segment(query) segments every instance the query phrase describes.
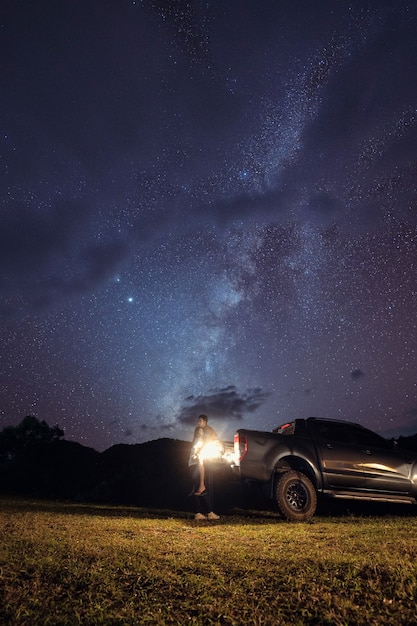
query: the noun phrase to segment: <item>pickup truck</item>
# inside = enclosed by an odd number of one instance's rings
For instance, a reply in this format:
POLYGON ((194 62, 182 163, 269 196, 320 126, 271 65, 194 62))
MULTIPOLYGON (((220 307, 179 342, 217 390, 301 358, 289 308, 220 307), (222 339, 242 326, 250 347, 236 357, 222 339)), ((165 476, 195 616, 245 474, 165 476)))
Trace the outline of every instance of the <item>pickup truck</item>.
POLYGON ((288 422, 270 432, 239 429, 234 436, 234 447, 233 470, 244 483, 256 482, 267 487, 268 497, 275 501, 281 515, 288 520, 306 520, 315 514, 317 503, 317 497, 322 495, 337 498, 371 500, 386 502, 417 504, 417 454, 400 449, 394 442, 388 440, 358 424, 346 421, 309 417, 288 422))

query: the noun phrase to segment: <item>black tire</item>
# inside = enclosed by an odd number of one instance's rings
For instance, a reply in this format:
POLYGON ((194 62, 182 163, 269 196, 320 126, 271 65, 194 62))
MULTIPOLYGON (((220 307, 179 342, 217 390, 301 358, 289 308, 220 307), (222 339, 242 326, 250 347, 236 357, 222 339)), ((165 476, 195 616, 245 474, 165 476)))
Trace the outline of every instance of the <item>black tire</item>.
POLYGON ((275 490, 275 497, 277 506, 280 513, 285 519, 292 521, 304 521, 312 517, 316 511, 317 503, 317 496, 316 491, 312 483, 307 476, 300 472, 294 470, 290 470, 282 474, 277 480, 275 490))

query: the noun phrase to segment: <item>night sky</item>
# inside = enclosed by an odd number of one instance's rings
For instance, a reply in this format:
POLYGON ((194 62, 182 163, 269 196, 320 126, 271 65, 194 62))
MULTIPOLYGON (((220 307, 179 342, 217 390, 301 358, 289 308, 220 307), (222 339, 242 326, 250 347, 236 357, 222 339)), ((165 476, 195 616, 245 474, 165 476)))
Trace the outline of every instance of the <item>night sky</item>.
POLYGON ((117 443, 136 443, 164 437, 190 440, 200 412, 225 440, 240 426, 266 430, 295 417, 321 416, 354 420, 386 436, 417 433, 417 4, 414 0, 216 0, 212 1, 154 0, 2 0, 0 12, 0 427, 17 424, 28 414, 64 429, 65 437, 101 451, 117 443))

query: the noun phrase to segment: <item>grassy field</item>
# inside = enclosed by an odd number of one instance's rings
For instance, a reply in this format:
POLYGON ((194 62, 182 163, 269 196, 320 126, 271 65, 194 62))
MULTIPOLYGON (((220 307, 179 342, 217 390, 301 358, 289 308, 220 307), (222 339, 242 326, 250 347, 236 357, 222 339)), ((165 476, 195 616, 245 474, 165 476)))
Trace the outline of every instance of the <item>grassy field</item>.
POLYGON ((417 624, 417 517, 412 515, 351 515, 317 516, 307 523, 287 523, 271 512, 238 511, 215 522, 195 522, 189 513, 151 510, 0 499, 0 623, 14 625, 172 624, 277 625, 388 625, 417 624))

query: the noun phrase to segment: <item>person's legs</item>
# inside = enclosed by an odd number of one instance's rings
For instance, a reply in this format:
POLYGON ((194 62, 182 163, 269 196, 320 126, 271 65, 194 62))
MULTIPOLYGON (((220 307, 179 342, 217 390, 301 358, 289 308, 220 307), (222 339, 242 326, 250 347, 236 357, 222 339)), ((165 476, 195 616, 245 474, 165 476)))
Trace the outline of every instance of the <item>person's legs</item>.
MULTIPOLYGON (((213 511, 212 490, 210 487, 209 490, 204 490, 201 495, 197 495, 196 490, 194 493, 195 521, 209 520, 213 521, 215 520, 219 520, 220 516, 213 511)), ((209 483, 212 487, 212 480, 210 470, 208 467, 207 478, 209 483)))
POLYGON ((197 496, 206 491, 205 482, 205 467, 203 462, 200 462, 198 466, 199 468, 199 486, 195 493, 196 493, 197 496))
POLYGON ((205 469, 205 482, 207 486, 203 496, 198 497, 200 500, 204 500, 204 504, 205 512, 207 512, 207 520, 219 520, 220 516, 216 514, 213 510, 213 496, 214 492, 213 485, 213 474, 212 467, 210 463, 208 463, 205 469))
POLYGON ((194 519, 198 521, 204 520, 207 519, 207 515, 206 511, 203 511, 203 506, 206 502, 203 502, 203 498, 200 496, 194 496, 195 517, 194 519))

